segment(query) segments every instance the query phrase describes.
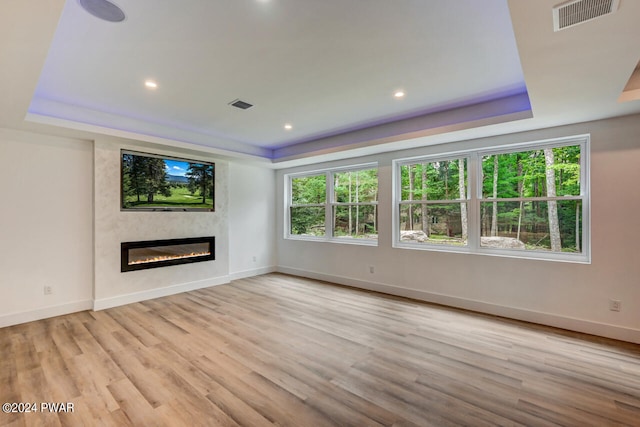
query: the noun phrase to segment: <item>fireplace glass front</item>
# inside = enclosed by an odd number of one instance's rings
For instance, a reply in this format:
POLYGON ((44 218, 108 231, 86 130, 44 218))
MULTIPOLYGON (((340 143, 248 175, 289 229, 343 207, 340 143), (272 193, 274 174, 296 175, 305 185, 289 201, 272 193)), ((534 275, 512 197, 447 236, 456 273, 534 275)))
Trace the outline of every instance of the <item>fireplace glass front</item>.
POLYGON ((121 243, 121 272, 189 263, 215 260, 215 237, 203 237, 201 238, 194 238, 159 240, 149 241, 125 242, 121 243))

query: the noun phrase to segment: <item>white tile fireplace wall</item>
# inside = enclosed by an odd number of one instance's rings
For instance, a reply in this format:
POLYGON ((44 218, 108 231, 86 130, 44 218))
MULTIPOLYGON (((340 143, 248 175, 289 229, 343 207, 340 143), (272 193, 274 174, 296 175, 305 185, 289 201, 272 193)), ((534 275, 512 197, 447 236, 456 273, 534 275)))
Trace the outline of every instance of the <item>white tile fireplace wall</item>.
POLYGON ((160 149, 134 145, 132 143, 109 138, 96 140, 94 148, 94 192, 95 204, 94 237, 95 276, 94 281, 94 310, 229 282, 228 195, 228 163, 219 159, 198 157, 160 149), (215 212, 121 212, 120 207, 120 149, 131 150, 215 162, 215 212), (122 273, 120 269, 120 242, 194 237, 215 236, 217 258, 213 261, 122 273))

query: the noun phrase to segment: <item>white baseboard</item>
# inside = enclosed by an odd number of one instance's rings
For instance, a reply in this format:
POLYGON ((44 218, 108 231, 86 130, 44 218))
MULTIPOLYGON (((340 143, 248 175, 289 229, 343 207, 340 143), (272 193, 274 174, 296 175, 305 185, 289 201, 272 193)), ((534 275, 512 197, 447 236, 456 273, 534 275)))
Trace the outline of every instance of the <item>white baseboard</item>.
POLYGON ((228 283, 234 280, 266 274, 276 271, 275 266, 261 268, 232 273, 226 276, 216 278, 176 285, 158 289, 154 289, 106 298, 101 299, 80 301, 53 306, 46 307, 30 311, 0 315, 0 328, 86 310, 100 310, 161 297, 228 283))
POLYGON ((220 277, 182 284, 132 293, 113 297, 93 300, 93 310, 96 311, 137 302, 176 294, 213 286, 230 283, 229 275, 220 277))
POLYGON ((6 314, 0 316, 0 328, 20 324, 43 319, 92 309, 93 304, 91 300, 84 300, 41 308, 24 312, 6 314))
POLYGON ((270 266, 268 267, 259 268, 255 269, 247 270, 231 273, 228 276, 231 281, 251 277, 257 276, 265 274, 272 273, 276 271, 276 266, 270 266))
POLYGON ((498 305, 490 303, 424 291, 404 288, 386 284, 366 281, 287 267, 279 266, 277 271, 282 273, 324 281, 352 287, 374 291, 439 304, 533 323, 554 327, 640 344, 640 330, 614 325, 599 323, 591 321, 524 309, 498 305))

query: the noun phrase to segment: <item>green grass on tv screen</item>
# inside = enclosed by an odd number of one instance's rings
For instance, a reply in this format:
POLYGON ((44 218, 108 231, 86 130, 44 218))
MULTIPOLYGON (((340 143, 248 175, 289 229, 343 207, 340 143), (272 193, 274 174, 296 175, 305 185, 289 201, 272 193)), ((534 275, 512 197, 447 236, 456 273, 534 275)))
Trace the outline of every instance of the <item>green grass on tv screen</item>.
POLYGON ((148 202, 148 195, 140 195, 139 201, 137 195, 129 195, 124 198, 124 208, 185 208, 189 209, 194 208, 213 209, 213 200, 210 196, 205 198, 205 203, 202 203, 203 198, 197 191, 193 195, 186 186, 180 186, 170 188, 171 195, 167 196, 159 194, 154 194, 152 202, 148 202))
POLYGON ((214 164, 174 158, 166 158, 148 154, 129 152, 122 151, 122 209, 191 210, 214 210, 214 164))

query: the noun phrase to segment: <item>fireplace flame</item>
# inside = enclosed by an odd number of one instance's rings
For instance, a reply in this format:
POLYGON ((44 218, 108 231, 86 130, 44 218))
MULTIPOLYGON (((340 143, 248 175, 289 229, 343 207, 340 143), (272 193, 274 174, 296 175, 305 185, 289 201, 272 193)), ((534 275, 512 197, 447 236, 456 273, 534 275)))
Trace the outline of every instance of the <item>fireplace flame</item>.
POLYGON ((139 260, 129 260, 128 265, 132 265, 150 263, 171 260, 188 258, 204 256, 208 256, 212 253, 208 251, 202 252, 194 252, 176 255, 166 255, 151 257, 139 260))

